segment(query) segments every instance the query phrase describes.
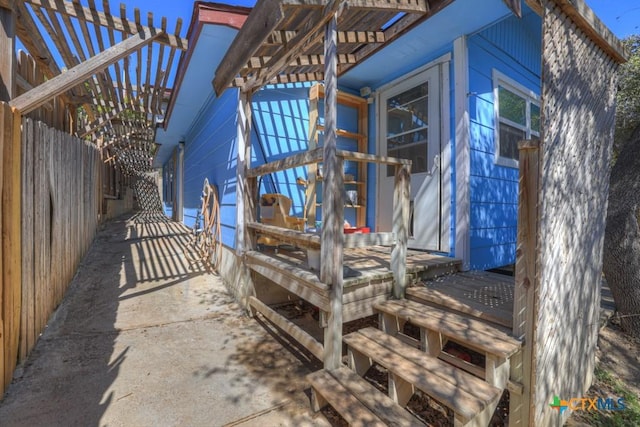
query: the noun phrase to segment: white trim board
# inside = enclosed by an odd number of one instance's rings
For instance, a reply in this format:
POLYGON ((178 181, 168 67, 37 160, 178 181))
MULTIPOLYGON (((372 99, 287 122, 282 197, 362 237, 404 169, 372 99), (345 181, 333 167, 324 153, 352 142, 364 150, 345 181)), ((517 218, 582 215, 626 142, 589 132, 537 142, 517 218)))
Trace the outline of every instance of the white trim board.
POLYGON ((462 260, 462 271, 470 270, 470 220, 471 216, 470 193, 470 124, 468 95, 469 85, 469 74, 467 41, 464 36, 454 40, 454 86, 455 90, 454 99, 455 121, 456 127, 455 134, 456 202, 455 239, 455 257, 462 260))

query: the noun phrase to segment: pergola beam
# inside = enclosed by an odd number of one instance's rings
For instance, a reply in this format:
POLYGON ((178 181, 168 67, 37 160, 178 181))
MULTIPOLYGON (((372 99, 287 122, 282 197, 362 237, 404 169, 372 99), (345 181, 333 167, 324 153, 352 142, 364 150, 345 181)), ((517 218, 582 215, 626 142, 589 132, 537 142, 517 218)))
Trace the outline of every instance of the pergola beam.
POLYGON ((265 71, 254 78, 250 79, 243 89, 246 91, 252 91, 258 89, 275 77, 292 61, 300 55, 308 45, 313 43, 324 36, 324 28, 327 23, 332 20, 342 1, 334 0, 329 0, 324 6, 319 19, 311 25, 312 20, 307 22, 305 26, 309 26, 306 30, 301 32, 270 59, 265 66, 265 71))
MULTIPOLYGON (((428 12, 430 6, 428 0, 395 0, 391 1, 385 0, 348 0, 348 7, 354 9, 359 9, 365 11, 387 11, 389 10, 408 13, 424 13, 428 12)), ((327 0, 283 0, 284 7, 291 6, 314 8, 325 7, 327 0)))
MULTIPOLYGON (((280 74, 275 77, 268 82, 268 84, 285 84, 290 83, 313 82, 324 81, 324 72, 309 72, 307 73, 285 74, 280 74)), ((242 88, 247 84, 247 78, 240 77, 236 77, 231 84, 231 87, 242 88)))
POLYGON ((188 40, 184 38, 171 34, 164 33, 158 28, 153 28, 143 25, 83 6, 77 3, 72 3, 60 0, 23 0, 26 2, 58 13, 67 15, 76 19, 92 23, 126 33, 132 35, 142 32, 149 32, 159 34, 157 42, 185 51, 188 47, 188 40))
POLYGON ((257 2, 251 13, 226 52, 212 82, 215 92, 218 96, 231 84, 237 73, 250 59, 259 47, 268 37, 282 20, 284 16, 282 9, 282 4, 280 0, 263 0, 257 2), (261 28, 261 31, 255 31, 254 28, 261 28))
MULTIPOLYGON (((325 60, 324 55, 299 55, 288 65, 292 67, 307 66, 321 66, 325 64, 325 60)), ((271 62, 272 56, 265 56, 263 57, 252 57, 247 65, 248 68, 252 69, 265 68, 267 63, 271 62)), ((338 54, 337 57, 338 64, 355 64, 357 60, 356 55, 352 54, 338 54)))
MULTIPOLYGON (((350 43, 354 44, 379 43, 385 43, 385 35, 383 31, 340 31, 337 33, 338 43, 342 44, 350 43)), ((298 31, 273 31, 265 42, 265 45, 272 45, 274 46, 284 44, 290 42, 298 33, 298 31)))
POLYGON ((102 70, 136 50, 148 44, 162 34, 149 31, 143 31, 113 46, 99 54, 63 73, 47 81, 36 88, 18 97, 11 101, 11 106, 18 109, 24 114, 34 110, 52 98, 64 92, 87 79, 94 74, 102 70))
POLYGON ((522 16, 522 9, 521 0, 503 0, 504 2, 507 6, 517 17, 521 18, 522 16))
POLYGON ((85 126, 82 133, 78 133, 78 137, 83 138, 95 132, 101 128, 105 126, 112 120, 118 117, 119 115, 128 110, 136 112, 145 113, 149 113, 149 111, 139 106, 132 105, 119 104, 112 107, 111 110, 102 117, 85 126))

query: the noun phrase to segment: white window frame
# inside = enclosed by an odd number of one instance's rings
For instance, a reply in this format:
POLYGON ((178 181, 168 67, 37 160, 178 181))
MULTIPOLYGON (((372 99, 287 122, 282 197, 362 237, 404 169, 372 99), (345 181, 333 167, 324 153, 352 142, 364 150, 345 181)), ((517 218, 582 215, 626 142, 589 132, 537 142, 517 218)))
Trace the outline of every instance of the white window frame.
POLYGON ((495 163, 500 166, 519 168, 519 160, 500 156, 500 124, 501 122, 524 131, 526 135, 526 139, 530 139, 533 137, 539 137, 539 132, 531 130, 531 105, 533 104, 540 107, 540 96, 506 75, 494 69, 493 72, 494 109, 495 126, 494 135, 495 163), (499 111, 499 88, 500 86, 518 96, 522 97, 526 102, 526 125, 524 126, 504 118, 500 118, 499 111))

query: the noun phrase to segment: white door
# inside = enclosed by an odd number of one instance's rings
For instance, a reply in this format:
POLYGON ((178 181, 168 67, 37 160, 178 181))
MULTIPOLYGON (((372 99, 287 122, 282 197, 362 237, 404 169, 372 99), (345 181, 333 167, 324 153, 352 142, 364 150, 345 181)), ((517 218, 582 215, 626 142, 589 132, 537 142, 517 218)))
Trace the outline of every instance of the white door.
MULTIPOLYGON (((409 230, 409 248, 440 251, 448 251, 449 241, 444 242, 442 229, 443 201, 451 199, 442 196, 442 135, 443 121, 447 115, 443 100, 449 97, 443 95, 443 74, 442 65, 436 65, 411 77, 390 85, 380 92, 378 105, 379 129, 379 153, 384 156, 404 158, 412 160, 411 177, 411 212, 409 230)), ((394 168, 383 165, 378 168, 377 231, 392 231, 392 208, 394 181, 394 168)))

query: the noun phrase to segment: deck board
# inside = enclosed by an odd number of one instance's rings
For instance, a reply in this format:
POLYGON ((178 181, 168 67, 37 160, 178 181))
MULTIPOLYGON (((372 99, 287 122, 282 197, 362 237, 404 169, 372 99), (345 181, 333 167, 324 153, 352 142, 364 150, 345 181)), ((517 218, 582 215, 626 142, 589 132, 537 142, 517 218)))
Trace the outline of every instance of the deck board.
POLYGON ((513 320, 513 303, 514 277, 483 271, 474 271, 441 277, 433 280, 426 281, 421 285, 408 290, 408 294, 417 299, 448 307, 506 327, 511 328, 513 320))
MULTIPOLYGON (((372 282, 378 280, 390 280, 394 277, 390 267, 390 248, 378 246, 373 247, 344 249, 344 265, 353 273, 358 275, 354 277, 344 277, 345 293, 347 288, 372 282)), ((413 274, 435 268, 454 266, 461 262, 457 259, 415 250, 407 250, 407 274, 413 274)), ((307 263, 306 254, 303 250, 287 250, 281 249, 276 253, 269 250, 263 252, 292 266, 304 269, 317 275, 317 271, 310 269, 307 263)))

